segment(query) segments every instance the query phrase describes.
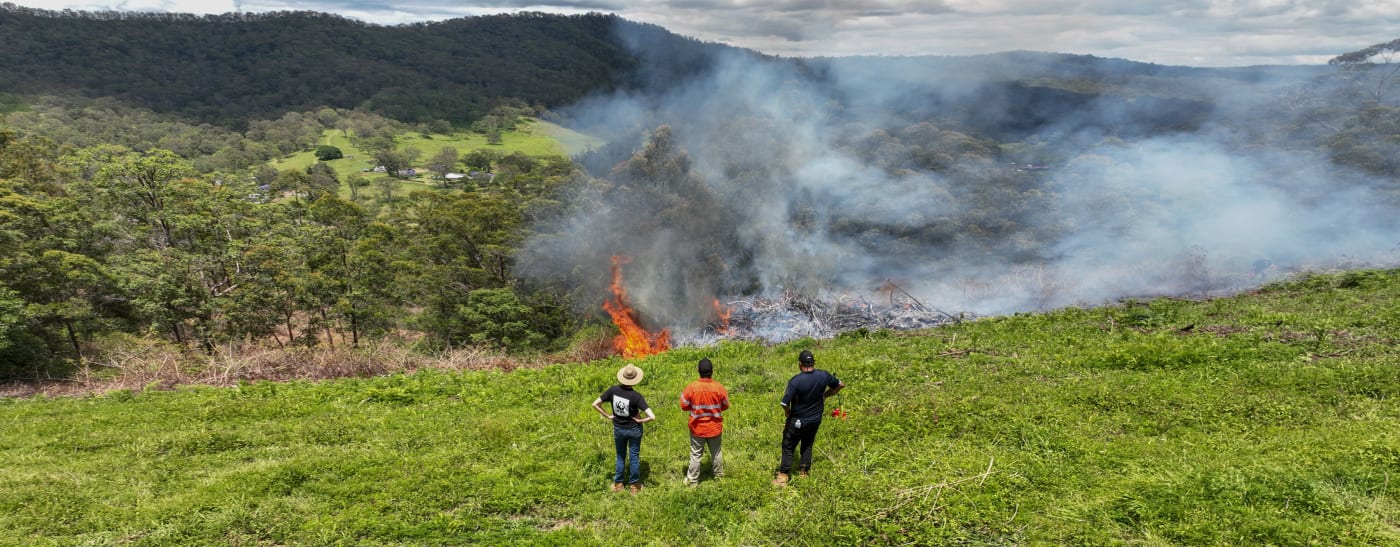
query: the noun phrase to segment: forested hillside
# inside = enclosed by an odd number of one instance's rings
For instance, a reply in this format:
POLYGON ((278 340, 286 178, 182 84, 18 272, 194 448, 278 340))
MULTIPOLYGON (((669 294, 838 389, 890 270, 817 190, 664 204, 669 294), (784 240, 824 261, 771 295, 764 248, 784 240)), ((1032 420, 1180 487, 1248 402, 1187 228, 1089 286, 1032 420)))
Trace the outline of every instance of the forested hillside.
MULTIPOLYGON (((529 14, 465 18, 441 22, 394 26, 377 25, 322 13, 292 12, 206 16, 117 12, 57 12, 5 5, 0 11, 0 92, 112 97, 134 107, 237 128, 250 120, 321 107, 346 108, 362 107, 406 123, 442 120, 465 124, 485 114, 498 100, 507 98, 557 108, 598 90, 635 87, 630 70, 638 65, 637 55, 626 42, 642 42, 681 58, 725 47, 691 41, 654 27, 600 14, 572 16, 529 14)), ((670 81, 684 74, 661 74, 655 81, 670 81)))

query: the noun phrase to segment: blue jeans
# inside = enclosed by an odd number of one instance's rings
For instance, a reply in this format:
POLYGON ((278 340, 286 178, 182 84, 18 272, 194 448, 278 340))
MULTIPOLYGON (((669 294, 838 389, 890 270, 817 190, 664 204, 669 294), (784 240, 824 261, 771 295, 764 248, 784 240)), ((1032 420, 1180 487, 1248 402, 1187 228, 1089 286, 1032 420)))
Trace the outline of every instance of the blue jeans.
POLYGON ((633 428, 614 427, 614 435, 616 455, 615 470, 613 478, 614 483, 623 482, 624 462, 625 456, 630 463, 630 475, 628 483, 633 484, 640 482, 640 465, 639 458, 641 442, 644 429, 640 426, 633 428))

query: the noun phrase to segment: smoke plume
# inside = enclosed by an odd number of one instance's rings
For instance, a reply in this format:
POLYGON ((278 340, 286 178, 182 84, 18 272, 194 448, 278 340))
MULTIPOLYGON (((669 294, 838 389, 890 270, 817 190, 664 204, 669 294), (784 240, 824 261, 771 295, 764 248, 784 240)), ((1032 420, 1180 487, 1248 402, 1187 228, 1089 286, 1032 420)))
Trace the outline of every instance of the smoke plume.
POLYGON ((576 212, 532 241, 520 262, 525 274, 572 283, 601 303, 613 254, 631 256, 624 276, 635 305, 653 324, 680 333, 699 331, 716 318, 713 304, 799 293, 815 299, 861 298, 864 303, 896 303, 890 288, 939 310, 989 314, 1103 303, 1125 297, 1218 293, 1240 290, 1298 270, 1397 263, 1396 183, 1340 168, 1319 154, 1276 146, 1242 128, 1259 115, 1287 118, 1270 95, 1284 84, 1199 78, 1199 94, 1082 94, 1012 82, 1009 68, 987 60, 867 59, 794 61, 719 50, 704 72, 659 92, 625 92, 590 98, 563 112, 574 128, 607 137, 611 145, 578 158, 594 177, 570 196, 576 212))

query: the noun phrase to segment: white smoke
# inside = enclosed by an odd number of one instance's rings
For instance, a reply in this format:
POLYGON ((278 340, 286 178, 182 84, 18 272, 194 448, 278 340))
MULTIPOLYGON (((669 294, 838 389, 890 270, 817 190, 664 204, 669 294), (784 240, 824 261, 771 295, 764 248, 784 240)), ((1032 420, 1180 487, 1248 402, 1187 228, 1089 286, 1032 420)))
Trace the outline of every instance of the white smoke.
MULTIPOLYGON (((856 63, 815 78, 796 63, 731 52, 718 55, 710 72, 659 94, 622 94, 588 99, 565 113, 581 129, 642 143, 645 133, 665 124, 714 202, 711 219, 642 233, 618 233, 636 211, 611 202, 580 210, 563 228, 531 242, 520 266, 525 274, 557 278, 567 271, 573 281, 600 288, 608 274, 608 256, 621 252, 635 256, 624 276, 635 305, 657 325, 692 331, 714 318, 707 302, 798 291, 813 295, 871 294, 891 280, 922 302, 943 310, 990 314, 1102 303, 1127 296, 1228 293, 1301 269, 1400 263, 1395 205, 1372 190, 1386 183, 1339 169, 1319 157, 1263 148, 1246 149, 1218 128, 1125 141, 1104 137, 1105 128, 1123 134, 1139 133, 1122 105, 1044 113, 1056 121, 1027 142, 1048 138, 1078 145, 1042 172, 1021 176, 1033 182, 1001 199, 968 187, 1009 166, 988 160, 987 144, 940 126, 930 137, 949 150, 983 148, 980 152, 953 157, 955 166, 935 171, 907 164, 917 135, 893 135, 922 118, 902 119, 905 113, 930 111, 929 105, 976 93, 979 75, 966 71, 887 77, 856 63), (711 253, 715 236, 733 230, 735 246, 727 256, 711 253), (954 226, 989 226, 987 233, 942 230, 954 226), (997 217, 1017 225, 998 232, 997 217)), ((978 116, 1005 116, 990 99, 978 116)), ((1271 86, 1241 86, 1241 94, 1271 86)))

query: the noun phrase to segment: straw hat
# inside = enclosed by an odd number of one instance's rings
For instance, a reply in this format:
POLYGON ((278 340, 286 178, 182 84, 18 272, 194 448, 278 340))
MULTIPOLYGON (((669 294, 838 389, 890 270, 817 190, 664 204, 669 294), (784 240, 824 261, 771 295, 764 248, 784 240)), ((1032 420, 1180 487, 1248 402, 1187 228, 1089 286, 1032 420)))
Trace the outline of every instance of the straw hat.
POLYGON ((623 385, 632 386, 640 383, 644 375, 643 370, 633 365, 630 364, 620 369, 617 374, 618 381, 623 385))

